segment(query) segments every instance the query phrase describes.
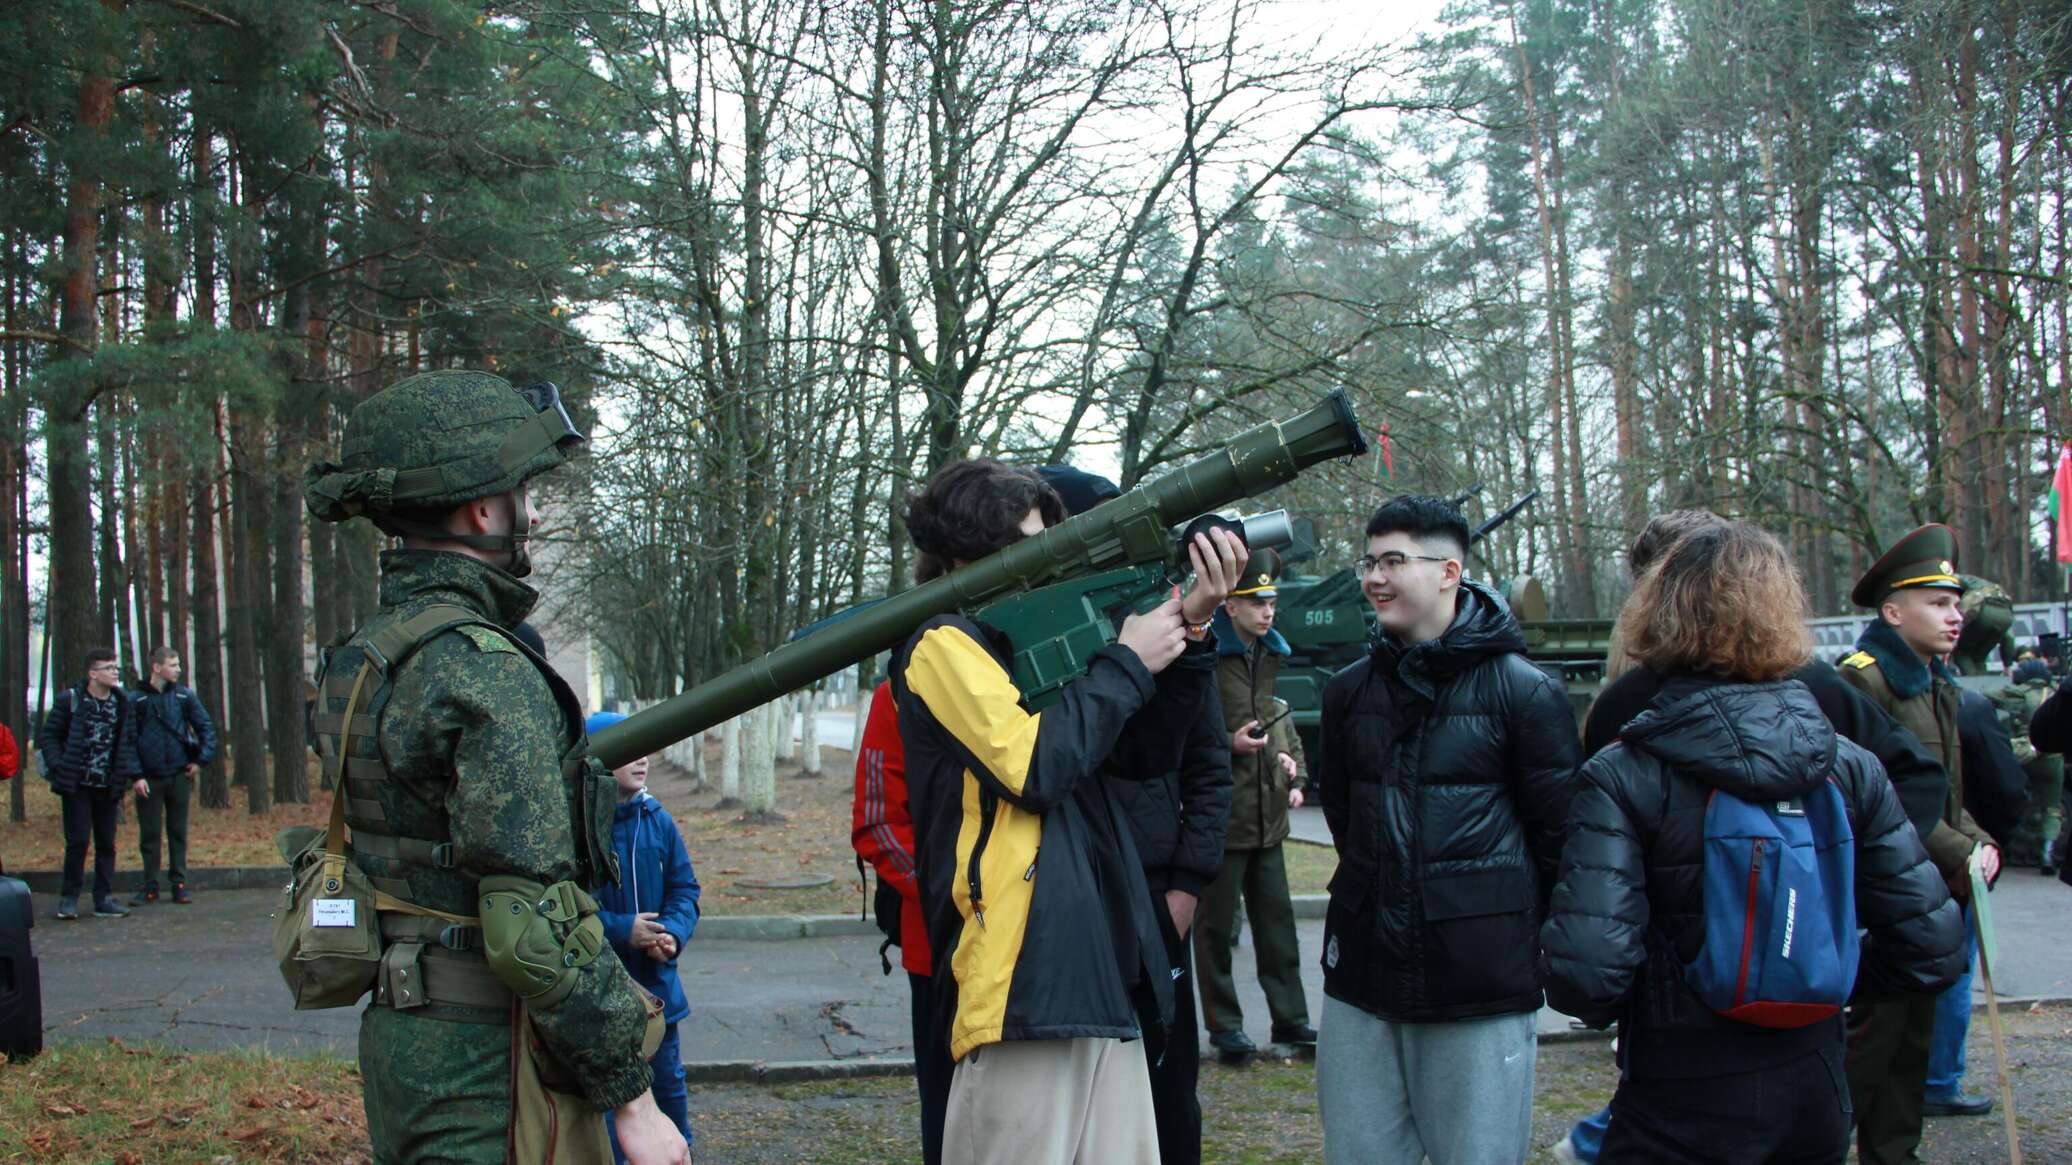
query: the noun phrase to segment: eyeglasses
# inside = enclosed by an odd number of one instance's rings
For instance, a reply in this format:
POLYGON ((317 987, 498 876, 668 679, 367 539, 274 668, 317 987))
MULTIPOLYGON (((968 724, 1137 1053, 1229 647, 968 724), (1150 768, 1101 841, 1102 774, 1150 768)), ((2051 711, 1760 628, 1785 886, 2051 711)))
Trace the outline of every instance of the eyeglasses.
POLYGON ((119 671, 119 664, 112 662, 107 662, 88 669, 89 673, 108 672, 115 672, 119 671))
POLYGON ((1409 562, 1414 561, 1443 563, 1452 560, 1446 557, 1417 554, 1407 554, 1391 551, 1378 556, 1369 554, 1361 556, 1355 563, 1356 571, 1363 576, 1379 569, 1384 575, 1394 575, 1402 571, 1409 562))

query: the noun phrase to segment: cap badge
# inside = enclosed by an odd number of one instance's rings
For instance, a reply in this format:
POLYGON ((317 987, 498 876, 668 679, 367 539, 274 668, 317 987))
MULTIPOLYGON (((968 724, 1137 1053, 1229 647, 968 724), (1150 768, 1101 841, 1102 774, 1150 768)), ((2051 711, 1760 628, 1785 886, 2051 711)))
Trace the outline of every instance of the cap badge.
POLYGON ((1939 563, 1939 570, 1945 574, 1955 574, 1954 564, 1948 560, 1944 560, 1939 563))

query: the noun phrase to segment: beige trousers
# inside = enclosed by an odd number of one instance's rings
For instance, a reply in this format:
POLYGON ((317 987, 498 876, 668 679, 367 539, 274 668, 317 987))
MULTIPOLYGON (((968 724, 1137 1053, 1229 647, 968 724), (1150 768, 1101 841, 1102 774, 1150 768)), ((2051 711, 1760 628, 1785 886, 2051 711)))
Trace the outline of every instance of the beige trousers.
POLYGON ((1011 1041, 986 1045, 965 1056, 954 1069, 943 1138, 943 1165, 1158 1165, 1160 1158, 1143 1042, 1102 1037, 1063 1040, 1011 1041))

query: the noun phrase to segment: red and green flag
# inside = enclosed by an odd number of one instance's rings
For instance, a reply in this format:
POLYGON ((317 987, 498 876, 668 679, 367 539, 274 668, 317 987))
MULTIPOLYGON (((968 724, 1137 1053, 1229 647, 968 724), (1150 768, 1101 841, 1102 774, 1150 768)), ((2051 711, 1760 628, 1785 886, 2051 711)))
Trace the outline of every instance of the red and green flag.
POLYGON ((1382 471, 1382 482, 1392 483, 1393 468, 1392 457, 1392 443, 1389 432, 1389 425, 1385 421, 1381 424, 1378 436, 1379 455, 1382 471))
POLYGON ((2049 511, 2052 517, 2056 559, 2061 563, 2072 563, 2072 441, 2063 445, 2056 468, 2049 500, 2049 511))

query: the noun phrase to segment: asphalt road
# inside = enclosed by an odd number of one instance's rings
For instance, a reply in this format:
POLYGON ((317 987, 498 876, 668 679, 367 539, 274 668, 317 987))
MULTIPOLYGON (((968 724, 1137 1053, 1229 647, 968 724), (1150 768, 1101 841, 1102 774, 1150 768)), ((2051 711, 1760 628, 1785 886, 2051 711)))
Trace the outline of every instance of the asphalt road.
MULTIPOLYGON (((192 1048, 259 1047, 282 1053, 332 1052, 350 1056, 356 1041, 358 1009, 295 1011, 270 959, 271 916, 278 894, 249 890, 199 894, 193 906, 158 905, 138 909, 128 919, 58 922, 48 917, 53 900, 39 895, 34 947, 41 964, 47 1042, 105 1038, 152 1039, 192 1048)), ((895 959, 893 975, 881 974, 876 936, 850 935, 777 941, 692 940, 679 963, 694 1012, 681 1031, 688 1061, 823 1061, 908 1055, 908 984, 895 959)), ((2002 950, 1995 983, 2003 997, 2072 997, 2072 946, 2061 938, 2072 890, 2031 870, 2012 870, 1993 894, 2002 950)), ((1268 1020, 1246 945, 1237 953, 1238 977, 1250 1035, 1264 1044, 1268 1020)), ((1298 924, 1313 1017, 1321 1003, 1320 920, 1298 924)), ((1550 1010, 1540 1015, 1543 1034, 1569 1030, 1568 1019, 1550 1010)))

